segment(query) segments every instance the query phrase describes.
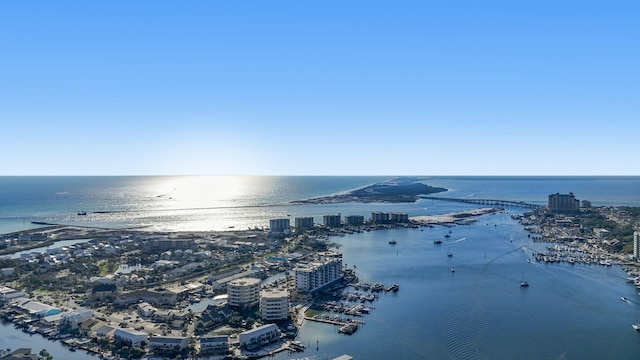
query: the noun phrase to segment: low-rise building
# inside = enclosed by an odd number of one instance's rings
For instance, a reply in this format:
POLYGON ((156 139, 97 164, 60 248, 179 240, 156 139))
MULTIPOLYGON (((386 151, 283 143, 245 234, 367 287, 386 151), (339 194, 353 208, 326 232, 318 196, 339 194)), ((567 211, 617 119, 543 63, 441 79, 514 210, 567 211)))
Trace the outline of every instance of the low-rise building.
POLYGON ((69 325, 72 329, 76 329, 83 322, 93 317, 93 310, 77 310, 72 312, 63 314, 62 317, 62 323, 69 325))
POLYGON ((171 351, 181 351, 187 348, 189 339, 188 337, 176 336, 151 336, 148 341, 149 349, 154 352, 161 353, 171 351))
POLYGON ((229 340, 228 336, 221 335, 219 336, 202 337, 200 340, 200 355, 224 355, 229 353, 229 340))
POLYGON ((114 331, 113 335, 116 340, 129 345, 130 346, 137 346, 141 345, 143 341, 146 341, 148 337, 147 333, 131 329, 123 328, 119 328, 114 331))
POLYGON ((0 286, 0 301, 5 302, 15 299, 23 297, 27 297, 27 294, 23 291, 4 286, 0 286))
POLYGON ((277 325, 273 324, 267 324, 251 330, 245 331, 239 334, 239 343, 241 348, 244 348, 249 350, 253 350, 269 344, 273 342, 278 341, 281 337, 281 333, 277 325))
POLYGON ((61 313, 61 310, 52 306, 35 301, 28 300, 21 302, 17 303, 16 306, 26 312, 32 315, 43 317, 59 314, 61 313))

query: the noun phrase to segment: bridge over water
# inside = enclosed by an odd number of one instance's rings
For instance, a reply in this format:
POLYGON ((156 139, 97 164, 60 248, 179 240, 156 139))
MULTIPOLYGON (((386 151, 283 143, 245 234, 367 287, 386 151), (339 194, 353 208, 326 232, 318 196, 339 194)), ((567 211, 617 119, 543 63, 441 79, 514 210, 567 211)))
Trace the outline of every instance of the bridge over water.
POLYGON ((465 199, 459 198, 452 198, 429 196, 419 196, 420 198, 427 199, 444 201, 448 201, 468 203, 487 205, 493 206, 506 207, 518 207, 523 208, 536 209, 546 207, 543 205, 529 203, 522 201, 505 200, 493 199, 473 199, 469 198, 465 199))

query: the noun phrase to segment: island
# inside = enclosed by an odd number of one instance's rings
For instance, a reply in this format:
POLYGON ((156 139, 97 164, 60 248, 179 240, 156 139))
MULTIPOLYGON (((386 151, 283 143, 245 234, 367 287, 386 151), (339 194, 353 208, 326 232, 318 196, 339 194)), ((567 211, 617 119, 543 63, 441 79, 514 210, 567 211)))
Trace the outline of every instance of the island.
POLYGON ((419 178, 404 177, 370 185, 344 193, 303 200, 293 201, 292 204, 322 204, 345 203, 352 203, 356 202, 365 203, 371 203, 375 202, 386 203, 408 203, 418 201, 420 195, 426 195, 449 191, 445 188, 429 186, 421 182, 419 178))

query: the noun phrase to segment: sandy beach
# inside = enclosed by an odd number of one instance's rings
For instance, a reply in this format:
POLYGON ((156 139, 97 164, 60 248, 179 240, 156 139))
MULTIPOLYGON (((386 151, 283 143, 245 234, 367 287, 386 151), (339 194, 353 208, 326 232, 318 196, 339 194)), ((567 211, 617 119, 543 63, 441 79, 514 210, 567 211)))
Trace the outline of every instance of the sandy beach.
POLYGON ((478 217, 480 216, 498 213, 504 211, 504 209, 498 208, 481 208, 479 209, 475 209, 464 211, 452 213, 437 215, 429 215, 410 217, 411 220, 424 224, 428 225, 447 224, 456 223, 462 221, 466 221, 472 218, 478 217))

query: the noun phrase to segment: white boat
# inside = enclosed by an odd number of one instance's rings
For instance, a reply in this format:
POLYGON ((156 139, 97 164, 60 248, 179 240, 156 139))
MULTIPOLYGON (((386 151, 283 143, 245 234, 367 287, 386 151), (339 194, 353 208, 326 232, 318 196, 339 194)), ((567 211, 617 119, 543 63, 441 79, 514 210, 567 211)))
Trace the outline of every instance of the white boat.
POLYGON ((621 301, 627 301, 628 299, 626 297, 622 296, 621 299, 621 301))
POLYGON ((523 287, 528 287, 529 285, 530 284, 526 281, 521 281, 520 286, 523 287))
POLYGON ((640 317, 639 315, 638 320, 635 324, 632 324, 632 326, 636 331, 640 331, 640 317))

